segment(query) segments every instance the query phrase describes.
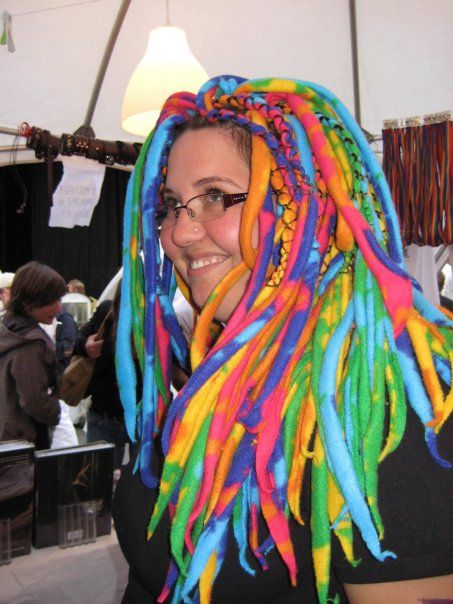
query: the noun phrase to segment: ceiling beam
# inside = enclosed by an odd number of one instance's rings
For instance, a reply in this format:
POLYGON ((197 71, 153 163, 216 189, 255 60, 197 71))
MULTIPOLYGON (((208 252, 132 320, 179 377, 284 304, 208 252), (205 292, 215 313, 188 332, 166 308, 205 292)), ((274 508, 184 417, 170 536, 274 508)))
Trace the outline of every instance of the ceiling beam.
POLYGON ((95 134, 91 126, 92 119, 106 72, 112 55, 115 44, 123 23, 123 22, 132 0, 123 0, 121 4, 110 34, 98 72, 89 103, 83 125, 77 129, 74 134, 78 134, 94 138, 95 134))

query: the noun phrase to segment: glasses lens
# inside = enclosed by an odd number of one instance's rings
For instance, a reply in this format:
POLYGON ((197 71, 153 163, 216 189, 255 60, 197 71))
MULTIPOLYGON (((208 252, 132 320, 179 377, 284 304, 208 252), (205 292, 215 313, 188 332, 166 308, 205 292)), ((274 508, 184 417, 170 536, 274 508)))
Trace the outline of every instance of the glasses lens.
POLYGON ((175 207, 169 204, 157 206, 155 210, 155 218, 157 229, 162 230, 174 226, 179 215, 180 211, 186 211, 190 219, 199 222, 207 222, 217 218, 224 214, 223 194, 219 192, 211 192, 206 194, 202 194, 191 199, 186 205, 182 205, 175 207))
POLYGON ((192 199, 187 206, 190 217, 194 220, 201 222, 206 222, 219 217, 224 213, 224 208, 221 193, 213 192, 200 195, 192 199))

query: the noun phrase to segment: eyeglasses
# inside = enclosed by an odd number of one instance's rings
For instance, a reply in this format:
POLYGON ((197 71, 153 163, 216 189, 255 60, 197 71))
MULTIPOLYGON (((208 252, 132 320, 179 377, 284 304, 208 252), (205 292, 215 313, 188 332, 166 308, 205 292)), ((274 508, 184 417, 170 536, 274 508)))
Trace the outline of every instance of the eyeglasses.
POLYGON ((181 210, 185 209, 190 219, 197 222, 208 222, 222 216, 227 208, 245 201, 248 193, 228 194, 220 192, 211 192, 198 195, 188 200, 186 204, 174 205, 168 202, 162 205, 157 206, 155 210, 155 215, 156 225, 159 230, 170 228, 175 225, 181 210))

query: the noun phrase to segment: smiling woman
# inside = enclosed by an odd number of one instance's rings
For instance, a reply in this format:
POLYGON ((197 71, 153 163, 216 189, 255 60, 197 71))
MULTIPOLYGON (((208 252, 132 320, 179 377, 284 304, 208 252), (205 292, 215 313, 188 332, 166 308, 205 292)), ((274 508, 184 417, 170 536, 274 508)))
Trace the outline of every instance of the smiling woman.
MULTIPOLYGON (((181 211, 173 227, 161 231, 161 242, 165 252, 190 290, 193 303, 201 310, 216 286, 231 270, 243 261, 238 237, 243 203, 232 206, 226 212, 223 208, 223 199, 211 202, 220 207, 222 212, 219 217, 216 211, 214 218, 203 221, 191 218, 188 212, 181 211)), ((238 150, 230 131, 224 128, 205 128, 197 130, 187 129, 176 141, 170 152, 168 160, 168 171, 163 196, 165 204, 170 199, 176 199, 179 205, 199 194, 238 194, 248 190, 250 175, 249 163, 238 157, 238 150)), ((247 270, 229 290, 216 311, 215 318, 223 322, 227 321, 243 296, 251 273, 247 270)))
POLYGON ((6 314, 0 326, 0 440, 25 439, 34 442, 37 448, 48 448, 50 444, 48 434, 48 426, 54 426, 58 423, 60 415, 60 406, 56 390, 57 364, 54 345, 38 323, 51 324, 61 309, 61 298, 66 292, 66 283, 60 275, 48 266, 35 262, 30 262, 22 267, 16 272, 11 288, 11 296, 6 306, 6 314))
POLYGON ((125 604, 157 601, 234 603, 386 602, 397 592, 399 602, 444 598, 453 591, 452 459, 451 315, 430 305, 407 273, 392 202, 380 168, 357 124, 339 100, 318 84, 270 78, 250 81, 225 76, 208 81, 196 96, 184 92, 169 98, 136 166, 126 205, 123 287, 117 351, 120 391, 130 438, 138 444, 129 469, 122 474, 115 501, 115 523, 119 539, 130 565, 130 581, 123 600, 125 604), (197 323, 188 349, 171 303, 177 283, 193 307, 197 323), (174 360, 193 374, 174 399, 170 389, 174 360), (143 390, 137 398, 134 353, 143 374, 143 390))

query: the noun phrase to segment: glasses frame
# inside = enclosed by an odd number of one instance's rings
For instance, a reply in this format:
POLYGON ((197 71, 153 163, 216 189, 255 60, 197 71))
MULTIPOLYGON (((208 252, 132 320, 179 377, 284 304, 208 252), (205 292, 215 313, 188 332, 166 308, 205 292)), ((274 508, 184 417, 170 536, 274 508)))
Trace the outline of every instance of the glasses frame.
MULTIPOLYGON (((194 200, 200 197, 207 197, 213 194, 211 193, 203 193, 190 198, 185 204, 178 205, 174 207, 167 204, 163 204, 156 207, 156 211, 160 208, 166 207, 173 211, 175 219, 175 222, 165 227, 159 226, 159 230, 171 228, 175 226, 181 210, 185 209, 188 216, 192 221, 206 223, 221 217, 221 215, 202 221, 198 220, 191 215, 189 204, 194 200)), ((247 199, 248 192, 232 194, 218 192, 217 194, 221 199, 224 213, 228 208, 243 202, 247 199)))

